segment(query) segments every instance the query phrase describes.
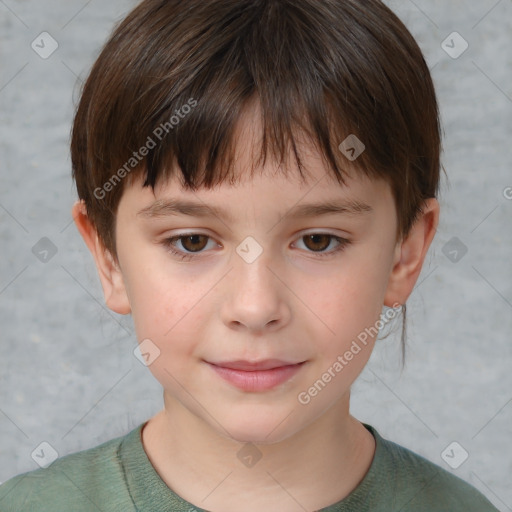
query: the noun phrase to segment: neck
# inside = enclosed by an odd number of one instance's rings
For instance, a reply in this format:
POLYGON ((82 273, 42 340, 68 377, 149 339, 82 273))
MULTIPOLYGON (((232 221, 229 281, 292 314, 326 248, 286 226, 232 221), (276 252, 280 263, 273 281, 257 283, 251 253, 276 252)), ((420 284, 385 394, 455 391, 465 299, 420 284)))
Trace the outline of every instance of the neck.
POLYGON ((164 409, 149 421, 142 433, 143 445, 151 462, 162 479, 174 492, 193 504, 211 511, 260 510, 263 505, 269 510, 307 510, 323 508, 345 498, 360 482, 370 467, 375 449, 374 439, 364 426, 349 414, 349 393, 348 393, 319 418, 297 433, 279 442, 271 444, 241 442, 231 438, 220 428, 216 430, 166 394, 164 409))

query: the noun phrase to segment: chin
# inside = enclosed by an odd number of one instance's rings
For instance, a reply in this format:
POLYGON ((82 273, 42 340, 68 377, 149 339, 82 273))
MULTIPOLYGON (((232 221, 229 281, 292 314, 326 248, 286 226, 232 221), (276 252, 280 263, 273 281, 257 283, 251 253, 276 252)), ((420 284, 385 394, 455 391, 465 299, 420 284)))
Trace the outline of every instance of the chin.
POLYGON ((225 427, 226 431, 222 430, 218 430, 223 436, 241 443, 250 443, 263 445, 279 443, 294 435, 300 429, 299 425, 293 425, 288 421, 293 418, 296 419, 292 413, 287 419, 287 414, 268 414, 258 413, 256 407, 253 407, 253 413, 241 414, 237 417, 233 418, 226 418, 220 423, 225 427))

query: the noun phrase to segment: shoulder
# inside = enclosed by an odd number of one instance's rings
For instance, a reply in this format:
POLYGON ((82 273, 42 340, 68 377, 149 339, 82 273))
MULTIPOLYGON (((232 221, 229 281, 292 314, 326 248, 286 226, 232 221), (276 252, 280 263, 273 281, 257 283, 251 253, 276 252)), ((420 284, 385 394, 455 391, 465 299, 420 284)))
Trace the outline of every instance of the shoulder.
POLYGON ((453 512, 498 512, 485 496, 467 482, 416 453, 382 437, 370 426, 372 433, 379 437, 378 441, 382 447, 383 471, 388 473, 387 482, 392 488, 392 495, 396 497, 396 503, 402 506, 401 511, 432 512, 449 510, 453 512))
POLYGON ((122 444, 129 436, 133 436, 141 428, 139 427, 126 435, 113 439, 93 448, 70 454, 56 460, 50 466, 19 475, 9 480, 0 486, 0 511, 5 512, 68 512, 72 510, 76 512, 103 510, 104 504, 109 504, 109 511, 128 512, 134 510, 128 493, 123 470, 119 456, 119 451, 122 444))

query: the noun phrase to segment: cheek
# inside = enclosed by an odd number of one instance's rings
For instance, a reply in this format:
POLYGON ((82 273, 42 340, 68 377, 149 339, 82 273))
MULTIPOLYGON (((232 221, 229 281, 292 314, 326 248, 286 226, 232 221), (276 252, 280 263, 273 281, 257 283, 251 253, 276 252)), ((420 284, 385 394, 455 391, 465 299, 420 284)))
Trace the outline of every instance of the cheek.
POLYGON ((179 273, 169 274, 167 264, 155 256, 154 252, 146 251, 146 254, 137 254, 132 252, 123 264, 126 289, 132 311, 132 315, 138 338, 162 338, 171 333, 174 326, 192 309, 195 302, 191 287, 185 281, 179 273))
POLYGON ((162 279, 144 279, 140 276, 132 284, 135 300, 132 312, 136 335, 141 347, 141 352, 144 352, 142 343, 148 344, 150 351, 155 354, 148 368, 155 378, 167 389, 173 389, 176 396, 180 395, 180 387, 178 383, 182 380, 181 375, 194 364, 198 343, 203 337, 202 330, 204 311, 202 311, 203 304, 198 299, 191 288, 173 286, 162 279))
POLYGON ((160 336, 166 333, 178 322, 190 322, 189 317, 199 314, 206 303, 205 298, 218 280, 218 276, 193 266, 189 266, 185 263, 179 264, 168 256, 163 249, 150 247, 138 254, 132 252, 125 263, 125 281, 135 323, 142 327, 144 326, 160 336))
POLYGON ((369 358, 378 332, 378 323, 382 310, 387 279, 386 255, 368 252, 347 263, 346 271, 342 269, 330 279, 323 280, 313 293, 309 294, 308 304, 317 317, 316 340, 318 351, 322 354, 323 364, 328 368, 341 356, 347 353, 347 357, 351 359, 343 370, 343 374, 357 375, 369 358))
POLYGON ((167 287, 163 282, 155 283, 153 287, 150 282, 145 282, 138 290, 132 312, 134 323, 138 338, 151 338, 163 348, 171 344, 175 346, 180 345, 180 340, 184 340, 199 332, 200 326, 204 324, 202 310, 204 306, 191 289, 179 290, 173 287, 167 287))
POLYGON ((369 322, 373 322, 381 312, 384 296, 386 279, 381 269, 361 264, 349 266, 350 271, 341 271, 328 279, 318 282, 314 291, 307 294, 307 303, 311 310, 316 313, 320 324, 324 325, 327 333, 338 336, 353 334, 357 326, 364 327, 369 322))
POLYGON ((155 351, 159 354, 149 368, 157 380, 172 387, 174 380, 171 376, 178 374, 194 363, 202 340, 207 338, 206 331, 210 315, 209 302, 206 296, 213 286, 210 281, 196 281, 192 283, 182 274, 167 275, 163 272, 154 272, 150 269, 143 269, 131 275, 130 288, 133 320, 138 341, 149 340, 156 346, 155 351))

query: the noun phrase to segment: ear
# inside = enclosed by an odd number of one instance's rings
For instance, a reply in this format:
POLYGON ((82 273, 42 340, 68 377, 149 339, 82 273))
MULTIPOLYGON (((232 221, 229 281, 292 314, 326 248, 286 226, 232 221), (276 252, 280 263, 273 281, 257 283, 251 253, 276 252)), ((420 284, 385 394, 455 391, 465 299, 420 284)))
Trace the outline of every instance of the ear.
POLYGON ((119 264, 115 262, 113 257, 100 240, 96 230, 88 217, 84 201, 77 201, 72 208, 72 214, 76 225, 80 233, 94 258, 100 279, 104 294, 106 305, 113 311, 120 314, 129 314, 131 309, 123 278, 119 264))
POLYGON ((426 254, 435 234, 438 225, 440 208, 438 202, 434 197, 426 201, 421 213, 405 239, 398 243, 395 250, 395 256, 385 295, 384 305, 395 308, 397 304, 405 304, 412 291, 421 271, 426 254))

